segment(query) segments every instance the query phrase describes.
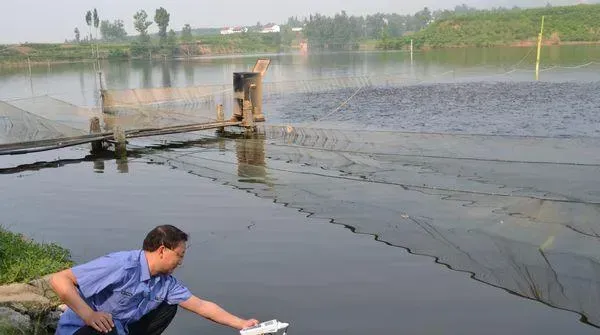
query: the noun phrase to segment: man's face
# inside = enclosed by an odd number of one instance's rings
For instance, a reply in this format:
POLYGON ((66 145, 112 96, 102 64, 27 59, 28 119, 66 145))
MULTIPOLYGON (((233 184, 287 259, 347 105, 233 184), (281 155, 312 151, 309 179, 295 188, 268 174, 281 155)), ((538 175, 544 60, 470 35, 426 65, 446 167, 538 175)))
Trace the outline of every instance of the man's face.
POLYGON ((164 247, 162 260, 163 262, 164 271, 169 274, 173 273, 176 268, 182 264, 185 255, 186 249, 186 242, 181 242, 178 246, 172 249, 164 247))

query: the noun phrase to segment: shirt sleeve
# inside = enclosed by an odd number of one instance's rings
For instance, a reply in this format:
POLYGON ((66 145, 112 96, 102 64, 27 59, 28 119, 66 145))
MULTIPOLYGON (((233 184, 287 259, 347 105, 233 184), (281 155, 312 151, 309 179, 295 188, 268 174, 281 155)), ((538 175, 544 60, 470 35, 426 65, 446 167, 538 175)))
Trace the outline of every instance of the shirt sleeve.
POLYGON ((88 298, 102 291, 111 285, 121 281, 123 276, 123 263, 109 255, 107 256, 101 257, 84 264, 79 265, 72 268, 72 271, 77 281, 80 290, 84 297, 88 298))
POLYGON ((187 287, 183 286, 183 284, 175 278, 171 276, 170 278, 171 282, 167 293, 166 302, 170 305, 174 305, 179 304, 186 301, 193 296, 187 287))

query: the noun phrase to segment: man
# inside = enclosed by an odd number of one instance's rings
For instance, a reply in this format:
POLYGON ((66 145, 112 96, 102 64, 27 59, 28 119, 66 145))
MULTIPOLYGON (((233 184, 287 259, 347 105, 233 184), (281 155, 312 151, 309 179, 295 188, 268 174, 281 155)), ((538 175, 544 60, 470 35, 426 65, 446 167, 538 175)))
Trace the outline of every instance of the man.
POLYGON ((254 319, 242 319, 229 313, 214 303, 200 299, 194 295, 176 279, 171 274, 182 262, 185 254, 188 235, 170 224, 157 227, 148 233, 143 243, 143 250, 139 250, 114 253, 52 275, 49 281, 52 287, 69 308, 60 318, 56 335, 91 335, 100 334, 123 335, 159 335, 166 329, 176 314, 177 305, 206 318, 221 324, 240 329, 256 325, 258 321, 254 319))

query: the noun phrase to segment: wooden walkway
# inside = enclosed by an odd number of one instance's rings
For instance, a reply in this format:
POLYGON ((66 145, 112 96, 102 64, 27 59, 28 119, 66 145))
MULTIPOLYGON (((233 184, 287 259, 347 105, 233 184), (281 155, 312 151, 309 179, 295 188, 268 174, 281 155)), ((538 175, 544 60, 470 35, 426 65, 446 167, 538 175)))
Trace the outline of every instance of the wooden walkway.
MULTIPOLYGON (((104 132, 78 136, 14 143, 0 145, 0 155, 12 155, 23 154, 51 150, 78 145, 100 141, 112 142, 116 141, 115 136, 115 132, 104 132)), ((198 131, 234 126, 243 126, 243 121, 217 121, 219 122, 200 123, 166 127, 160 128, 149 128, 129 130, 124 131, 126 138, 135 138, 198 131)))
MULTIPOLYGON (((140 123, 135 129, 107 127, 114 131, 102 132, 98 115, 90 119, 88 112, 80 113, 76 106, 48 97, 37 99, 24 99, 8 104, 0 102, 0 121, 6 120, 0 124, 0 128, 4 127, 8 134, 13 131, 21 135, 21 142, 9 142, 16 137, 7 136, 8 140, 4 144, 0 144, 0 155, 16 155, 51 150, 90 143, 92 144, 92 152, 103 151, 103 142, 115 144, 115 152, 126 152, 127 139, 197 131, 238 126, 254 131, 256 122, 264 122, 262 111, 262 78, 270 63, 270 59, 257 59, 252 73, 234 73, 234 88, 226 90, 233 93, 232 101, 234 107, 232 121, 226 121, 222 104, 217 105, 216 120, 211 118, 208 122, 197 123, 197 119, 178 119, 179 125, 148 128, 140 123), (89 119, 90 133, 85 135, 85 124, 89 119), (37 112, 28 112, 33 109, 37 112), (13 130, 17 124, 17 130, 13 130)), ((112 109, 131 108, 165 102, 187 102, 199 101, 198 97, 210 97, 215 94, 214 89, 193 87, 191 88, 161 88, 137 90, 112 91, 101 89, 103 115, 112 109)), ((101 88, 103 82, 100 77, 101 88)))

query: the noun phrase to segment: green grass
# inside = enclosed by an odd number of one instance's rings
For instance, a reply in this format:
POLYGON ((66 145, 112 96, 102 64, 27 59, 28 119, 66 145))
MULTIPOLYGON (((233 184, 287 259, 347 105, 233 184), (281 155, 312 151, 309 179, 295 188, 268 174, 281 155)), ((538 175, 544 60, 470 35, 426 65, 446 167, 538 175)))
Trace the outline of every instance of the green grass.
POLYGON ((0 334, 5 335, 22 335, 26 334, 26 332, 20 329, 18 329, 1 321, 0 322, 0 334))
POLYGON ((600 4, 596 5, 582 5, 544 8, 519 9, 500 11, 478 11, 467 14, 453 14, 438 20, 413 35, 398 39, 391 45, 383 45, 383 48, 390 48, 406 47, 410 39, 414 39, 415 47, 429 47, 433 48, 446 47, 469 46, 485 47, 501 45, 510 45, 525 41, 535 45, 540 29, 541 19, 545 15, 544 40, 555 44, 563 42, 595 42, 600 41, 600 4))
MULTIPOLYGON (((29 62, 33 65, 44 65, 50 62, 66 62, 91 61, 96 58, 91 49, 97 46, 86 43, 77 44, 73 43, 28 43, 19 45, 0 45, 0 64, 5 66, 14 64, 27 66, 29 62)), ((245 33, 225 36, 221 35, 197 36, 193 44, 200 44, 209 54, 234 54, 264 52, 279 52, 282 48, 289 47, 291 41, 283 42, 280 34, 245 33)), ((140 51, 138 41, 134 39, 130 42, 114 43, 101 43, 97 44, 99 57, 103 59, 118 59, 147 58, 150 50, 155 57, 161 57, 165 50, 161 50, 157 40, 153 40, 140 51)), ((186 54, 178 49, 182 44, 177 44, 172 51, 166 54, 172 56, 182 56, 186 54)), ((194 55, 201 55, 198 51, 194 55)))
MULTIPOLYGON (((62 62, 91 61, 95 59, 95 54, 92 53, 92 45, 83 43, 77 44, 25 43, 27 44, 4 46, 0 46, 0 64, 19 63, 26 63, 29 61, 33 64, 40 63, 45 64, 48 62, 62 62)), ((122 43, 102 43, 98 45, 100 58, 113 58, 116 56, 129 59, 130 45, 122 43)))
POLYGON ((3 335, 50 335, 55 332, 50 333, 49 330, 44 329, 39 325, 34 324, 31 329, 19 329, 12 325, 5 323, 7 322, 0 321, 0 334, 3 335))
MULTIPOLYGON (((0 45, 0 66, 7 67, 21 67, 30 65, 45 65, 49 63, 93 61, 96 57, 92 50, 96 48, 96 44, 92 45, 88 43, 26 43, 18 45, 0 45)), ((273 52, 278 52, 290 47, 294 39, 288 34, 273 34, 246 33, 223 36, 218 34, 212 35, 195 36, 192 42, 195 49, 193 56, 198 56, 204 54, 235 54, 273 52)), ((186 56, 188 47, 186 43, 177 42, 174 46, 161 49, 157 38, 151 39, 148 44, 141 45, 137 39, 133 38, 127 42, 111 43, 101 42, 97 45, 99 57, 103 59, 123 59, 142 58, 146 59, 151 55, 162 59, 163 55, 172 56, 186 56)))
POLYGON ((73 264, 71 260, 69 251, 55 244, 38 243, 34 241, 28 240, 20 234, 12 233, 0 227, 0 285, 12 283, 22 283, 71 267, 73 264))

